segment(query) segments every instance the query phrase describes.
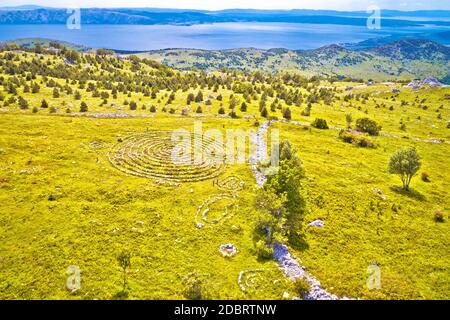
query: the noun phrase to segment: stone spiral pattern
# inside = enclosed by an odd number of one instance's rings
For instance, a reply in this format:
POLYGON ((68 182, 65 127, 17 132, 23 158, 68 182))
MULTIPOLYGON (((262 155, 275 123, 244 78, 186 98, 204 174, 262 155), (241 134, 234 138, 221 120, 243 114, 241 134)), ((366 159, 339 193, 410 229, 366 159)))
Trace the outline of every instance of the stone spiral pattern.
MULTIPOLYGON (((177 142, 172 141, 172 131, 150 131, 144 133, 131 135, 125 138, 120 142, 113 146, 108 154, 108 159, 113 166, 124 173, 141 177, 158 179, 177 182, 193 182, 216 178, 221 174, 224 168, 223 162, 217 160, 212 157, 205 157, 198 163, 194 163, 194 151, 177 148, 177 152, 176 161, 173 155, 174 148, 177 146, 177 142)), ((203 155, 208 155, 212 154, 224 147, 214 140, 203 136, 202 141, 201 150, 203 155)), ((192 142, 192 150, 195 146, 192 142)))

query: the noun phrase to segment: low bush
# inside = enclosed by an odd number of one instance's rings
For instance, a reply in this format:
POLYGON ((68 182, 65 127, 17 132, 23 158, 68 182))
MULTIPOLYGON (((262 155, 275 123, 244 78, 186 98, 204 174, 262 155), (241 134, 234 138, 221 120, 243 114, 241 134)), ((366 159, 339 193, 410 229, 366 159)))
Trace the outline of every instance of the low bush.
POLYGON ((352 144, 356 146, 367 148, 376 148, 375 144, 370 138, 365 135, 359 135, 345 130, 341 130, 339 134, 339 139, 346 143, 348 143, 352 144))
POLYGON ((312 124, 311 125, 316 128, 319 129, 329 129, 327 122, 325 119, 316 118, 312 124))
POLYGON ((439 210, 434 213, 434 221, 436 222, 443 223, 444 221, 444 214, 440 211, 439 210))
POLYGON ((273 249, 271 246, 267 245, 265 241, 264 240, 260 240, 256 243, 255 247, 256 253, 259 259, 268 260, 272 259, 273 255, 273 249))
POLYGON ((183 294, 186 299, 193 300, 201 300, 203 297, 203 293, 202 282, 199 276, 195 273, 189 273, 185 278, 185 288, 183 292, 183 294))
POLYGON ((294 286, 296 294, 301 298, 304 298, 307 293, 309 292, 310 288, 310 286, 306 280, 302 278, 297 278, 294 283, 294 286))
POLYGON ((421 177, 422 181, 426 182, 430 182, 430 178, 428 173, 424 172, 422 172, 421 177))
POLYGON ((381 126, 378 125, 375 121, 368 118, 361 118, 356 121, 356 130, 367 133, 372 136, 377 136, 381 130, 381 126))

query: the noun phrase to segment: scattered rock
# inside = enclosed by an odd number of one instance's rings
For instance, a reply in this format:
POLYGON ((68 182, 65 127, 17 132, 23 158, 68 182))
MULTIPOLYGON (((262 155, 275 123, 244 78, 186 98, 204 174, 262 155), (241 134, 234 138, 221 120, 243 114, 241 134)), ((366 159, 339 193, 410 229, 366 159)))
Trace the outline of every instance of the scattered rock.
MULTIPOLYGON (((289 251, 287 246, 279 243, 277 243, 274 248, 273 258, 278 262, 279 268, 283 270, 286 276, 293 280, 300 278, 304 279, 310 285, 310 289, 305 296, 305 300, 340 300, 337 296, 332 294, 321 288, 320 282, 314 277, 306 272, 304 268, 300 264, 298 260, 290 255, 289 251)), ((344 299, 349 299, 347 298, 341 298, 344 299)))
POLYGON ((378 188, 374 188, 374 191, 379 195, 382 200, 387 200, 387 196, 383 194, 383 192, 378 188))
POLYGON ((319 220, 315 220, 308 224, 308 226, 315 227, 323 228, 324 226, 324 222, 322 220, 318 219, 319 220))
POLYGON ((234 225, 232 225, 231 228, 232 231, 236 232, 240 230, 240 228, 238 226, 234 225))
POLYGON ((237 254, 238 253, 236 247, 232 244, 225 244, 220 246, 219 251, 224 257, 231 257, 237 254))
POLYGON ((417 90, 424 87, 428 87, 432 88, 435 87, 444 86, 440 81, 435 78, 431 77, 429 77, 422 80, 414 80, 407 85, 405 86, 414 90, 417 90))
POLYGON ((285 299, 289 299, 290 296, 288 292, 284 292, 283 294, 283 298, 285 299))
POLYGON ((136 223, 140 225, 144 225, 145 223, 143 221, 137 220, 136 223))
POLYGON ((196 225, 197 228, 200 229, 204 227, 204 224, 200 223, 197 222, 196 225))

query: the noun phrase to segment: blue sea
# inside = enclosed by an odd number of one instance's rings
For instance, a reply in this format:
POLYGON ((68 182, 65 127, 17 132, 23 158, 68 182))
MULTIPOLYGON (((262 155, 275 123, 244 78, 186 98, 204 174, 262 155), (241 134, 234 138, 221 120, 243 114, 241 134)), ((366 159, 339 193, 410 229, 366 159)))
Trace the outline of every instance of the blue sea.
POLYGON ((111 49, 138 51, 172 48, 223 49, 255 47, 263 49, 276 48, 299 49, 314 49, 325 45, 338 43, 355 43, 373 38, 390 37, 409 37, 426 34, 431 41, 436 36, 442 44, 450 45, 450 27, 440 27, 429 25, 422 27, 411 27, 395 28, 383 27, 379 30, 370 30, 366 27, 354 26, 319 24, 270 23, 216 23, 187 26, 161 25, 82 25, 80 30, 68 30, 65 25, 0 25, 0 41, 24 38, 45 38, 66 41, 91 47, 99 47, 111 49))

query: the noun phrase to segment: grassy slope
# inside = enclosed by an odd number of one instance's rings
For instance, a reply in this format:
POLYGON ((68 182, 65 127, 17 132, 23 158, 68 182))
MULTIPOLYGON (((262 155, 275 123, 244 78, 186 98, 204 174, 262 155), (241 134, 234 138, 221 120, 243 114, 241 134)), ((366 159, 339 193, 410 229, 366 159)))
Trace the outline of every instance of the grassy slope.
POLYGON ((307 175, 306 185, 310 208, 306 221, 321 219, 325 222, 325 229, 306 228, 306 246, 294 247, 308 269, 320 279, 327 288, 342 295, 352 293, 353 297, 380 299, 445 299, 450 291, 447 246, 450 239, 447 225, 433 222, 435 210, 448 212, 450 205, 448 194, 449 186, 448 159, 450 148, 449 144, 435 145, 419 142, 414 143, 401 139, 394 142, 392 138, 380 137, 375 140, 380 146, 374 150, 357 148, 337 140, 335 132, 300 129, 292 125, 280 128, 283 137, 289 139, 298 147, 307 175), (416 146, 423 159, 423 171, 433 173, 432 183, 426 183, 415 177, 412 184, 413 190, 410 195, 397 191, 400 179, 387 173, 386 165, 390 156, 399 146, 416 146), (376 261, 380 262, 382 290, 369 291, 365 288, 367 267, 376 261), (378 187, 388 198, 384 202, 375 191, 378 187))
MULTIPOLYGON (((0 115, 0 144, 2 148, 1 183, 0 200, 2 204, 0 255, 4 259, 1 264, 0 298, 22 298, 94 298, 105 299, 112 298, 121 288, 121 272, 114 258, 122 250, 127 249, 133 252, 132 267, 130 274, 131 298, 148 299, 182 298, 183 277, 190 272, 196 271, 204 277, 211 298, 229 298, 280 299, 287 286, 273 262, 259 263, 253 253, 252 231, 255 214, 252 205, 253 178, 248 166, 229 168, 223 176, 238 174, 246 183, 245 190, 240 193, 239 212, 235 217, 212 228, 196 229, 194 219, 197 208, 210 194, 220 193, 212 184, 212 180, 175 187, 160 187, 146 179, 127 176, 112 168, 105 155, 111 145, 121 136, 129 132, 142 132, 147 128, 157 130, 192 125, 192 120, 167 119, 163 118, 153 121, 142 119, 121 120, 69 119, 62 117, 0 115), (263 286, 246 294, 240 291, 237 280, 240 271, 254 268, 270 268, 263 286), (65 269, 73 263, 82 269, 82 289, 77 296, 72 297, 65 288, 65 269), (218 251, 220 244, 235 243, 240 253, 231 259, 223 258, 218 251), (56 195, 57 201, 48 201, 49 194, 56 195), (241 231, 231 231, 232 224, 240 227, 241 231), (100 148, 90 148, 90 142, 96 142, 100 148), (272 284, 273 279, 283 280, 280 284, 272 284), (133 226, 144 232, 132 231, 133 226), (144 221, 144 226, 140 225, 135 221, 144 221)), ((208 125, 218 125, 215 120, 208 125)))
MULTIPOLYGON (((31 110, 19 111, 16 105, 0 108, 0 258, 0 298, 112 298, 121 288, 121 272, 114 258, 123 248, 132 249, 134 256, 130 276, 131 298, 180 298, 183 287, 183 276, 195 270, 203 275, 211 298, 281 298, 283 291, 292 291, 288 283, 273 284, 274 279, 283 279, 272 261, 263 263, 256 260, 253 250, 253 227, 258 215, 253 206, 253 176, 247 166, 230 167, 226 175, 237 174, 246 181, 246 189, 241 192, 240 211, 236 217, 213 229, 196 230, 193 217, 197 208, 207 196, 217 192, 210 181, 184 185, 178 188, 160 187, 147 180, 124 175, 108 163, 105 154, 120 136, 151 129, 191 128, 193 119, 167 115, 161 112, 167 93, 162 91, 155 100, 135 94, 127 100, 137 101, 139 110, 131 111, 123 104, 124 96, 109 100, 108 107, 100 106, 101 100, 82 90, 83 100, 89 104, 89 113, 111 112, 154 117, 130 119, 103 119, 63 117, 67 106, 77 113, 80 103, 63 94, 61 98, 51 98, 51 89, 42 87, 40 94, 21 94, 30 102, 30 109, 44 98, 58 110, 52 117, 44 108, 33 116, 31 110), (262 267, 274 270, 265 274, 262 287, 245 294, 238 289, 237 278, 242 269, 262 267), (80 265, 82 272, 82 289, 77 296, 71 296, 65 289, 66 269, 70 264, 80 265), (227 242, 235 243, 241 253, 229 261, 219 256, 218 247, 227 242), (155 116, 148 111, 149 104, 159 106, 155 116), (230 231, 233 224, 242 228, 241 232, 230 231), (49 194, 56 195, 57 201, 48 201, 49 194), (134 226, 144 233, 130 231, 134 226)), ((383 137, 376 138, 378 149, 360 149, 337 141, 337 131, 305 130, 293 125, 278 124, 282 136, 291 140, 298 148, 307 173, 306 187, 310 209, 306 222, 321 217, 327 226, 322 230, 306 228, 307 248, 291 244, 308 269, 332 292, 353 297, 374 298, 446 298, 449 290, 448 249, 448 166, 449 146, 383 137), (394 191, 400 180, 386 173, 387 160, 394 150, 403 145, 416 145, 424 159, 422 171, 430 173, 431 184, 414 179, 412 197, 394 191), (365 290, 366 267, 376 260, 380 262, 382 273, 382 291, 365 290), (438 224, 432 220, 435 210, 444 211, 446 223, 438 224), (382 202, 373 188, 380 188, 389 198, 382 202), (393 211, 393 204, 401 209, 393 211)), ((291 107, 294 120, 309 123, 316 117, 326 118, 331 126, 345 127, 345 113, 352 113, 355 119, 366 116, 376 119, 383 127, 383 131, 401 136, 450 139, 446 124, 450 116, 445 96, 450 89, 434 89, 415 92, 405 88, 393 102, 391 90, 402 86, 377 84, 371 87, 359 87, 354 83, 334 83, 340 89, 352 84, 354 93, 372 93, 365 106, 361 102, 335 103, 330 106, 314 104, 310 118, 301 116, 299 107, 291 107), (400 129, 400 120, 407 124, 406 132, 400 129), (427 102, 415 104, 416 95, 427 102), (409 101, 409 106, 400 106, 400 100, 409 101), (386 107, 375 108, 384 102, 386 107)), ((208 119, 204 119, 204 127, 250 127, 253 120, 208 119)), ((187 93, 178 91, 173 105, 178 115, 185 104, 187 93)), ((238 111, 239 116, 258 116, 257 101, 252 101, 246 114, 238 111)), ((216 115, 221 102, 212 99, 213 106, 203 112, 216 115)), ((230 90, 220 89, 227 110, 230 90)), ((219 94, 204 89, 204 96, 219 94)), ((280 116, 280 110, 270 114, 280 116)))
POLYGON ((348 51, 339 52, 322 55, 311 53, 307 55, 288 50, 282 50, 282 52, 273 52, 256 49, 238 49, 219 51, 210 51, 190 49, 169 49, 146 52, 137 55, 158 61, 176 69, 189 70, 194 67, 210 71, 222 68, 238 70, 253 71, 258 70, 268 72, 295 71, 305 76, 320 75, 342 75, 360 79, 373 79, 377 81, 396 80, 408 80, 433 76, 439 78, 445 77, 448 73, 450 65, 434 64, 420 60, 402 61, 371 54, 364 60, 357 62, 362 57, 359 53, 348 51), (352 58, 356 62, 342 62, 352 58))

